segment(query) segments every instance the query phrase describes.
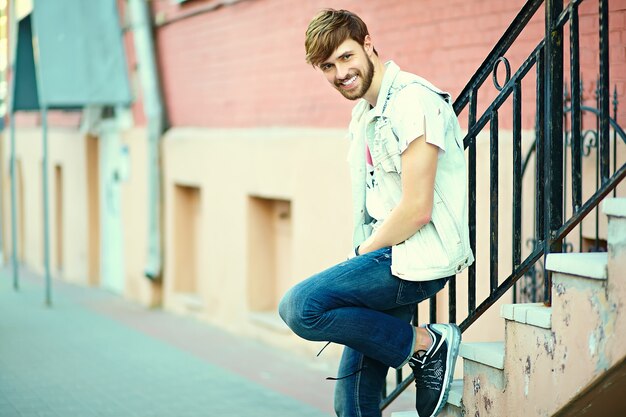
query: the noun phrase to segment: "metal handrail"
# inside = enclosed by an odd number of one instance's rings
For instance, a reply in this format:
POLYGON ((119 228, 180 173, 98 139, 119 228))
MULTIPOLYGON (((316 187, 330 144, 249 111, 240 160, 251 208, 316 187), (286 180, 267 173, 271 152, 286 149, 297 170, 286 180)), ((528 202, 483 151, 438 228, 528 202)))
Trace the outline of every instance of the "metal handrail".
POLYGON ((543 4, 544 0, 531 0, 527 1, 501 38, 487 56, 481 65, 466 85, 453 104, 456 113, 460 114, 463 109, 470 101, 471 92, 477 90, 484 82, 492 71, 494 65, 498 59, 506 53, 538 9, 543 4))
MULTIPOLYGON (((616 133, 616 134, 626 145, 626 133, 617 122, 614 118, 609 118, 609 123, 616 133)), ((522 175, 524 175, 526 170, 529 163, 530 158, 536 151, 536 144, 537 140, 535 139, 531 145, 524 159, 522 167, 522 175)), ((597 109, 589 106, 580 106, 581 111, 587 111, 595 114, 599 117, 601 112, 597 109)), ((568 113, 572 111, 571 107, 564 108, 564 113, 568 113)))
MULTIPOLYGON (((564 9, 558 0, 528 0, 504 34, 472 77, 453 105, 458 116, 469 103, 468 130, 463 142, 469 153, 470 243, 472 250, 476 250, 476 203, 475 199, 476 177, 476 137, 489 122, 491 139, 490 166, 492 170, 490 184, 491 197, 490 294, 476 307, 475 265, 470 266, 468 276, 468 315, 458 326, 464 332, 543 257, 552 252, 561 251, 563 239, 608 195, 626 178, 626 164, 614 169, 613 175, 608 175, 609 147, 604 143, 598 146, 598 170, 603 180, 594 195, 583 204, 576 204, 574 214, 563 222, 563 149, 557 145, 558 136, 563 134, 563 115, 570 112, 573 126, 579 127, 581 111, 589 111, 598 115, 600 130, 598 139, 608 141, 609 125, 626 143, 626 133, 608 113, 608 56, 605 51, 608 40, 607 0, 600 0, 600 80, 597 110, 583 105, 576 99, 569 108, 564 107, 562 94, 563 66, 562 32, 565 24, 570 21, 570 42, 572 46, 572 95, 580 93, 580 86, 574 84, 579 81, 578 6, 584 0, 574 0, 564 9), (522 176, 527 167, 529 155, 522 161, 521 148, 521 81, 534 66, 537 71, 537 116, 536 136, 529 152, 534 152, 537 156, 535 198, 537 202, 535 226, 536 245, 525 259, 521 259, 521 203, 514 198, 513 211, 513 227, 519 229, 513 231, 513 266, 511 274, 498 284, 498 253, 497 249, 498 221, 498 112, 505 101, 513 94, 513 136, 514 140, 513 195, 521 200, 522 176), (510 67, 504 55, 539 8, 544 2, 546 13, 546 35, 520 66, 514 75, 510 77, 510 67), (507 67, 507 79, 503 86, 494 81, 499 93, 479 118, 476 114, 477 93, 491 71, 495 71, 499 62, 504 62, 507 67)), ((415 380, 412 374, 402 380, 402 373, 398 370, 396 388, 382 399, 381 409, 386 407, 415 380)), ((455 277, 451 277, 449 284, 450 298, 449 312, 450 322, 456 322, 456 296, 455 277)), ((572 167, 572 189, 578 189, 572 199, 580 199, 581 175, 579 162, 572 167)), ((572 158, 580 152, 582 136, 577 133, 572 137, 572 158)), ((437 315, 436 297, 430 298, 430 320, 434 321, 437 315)), ((550 276, 545 281, 545 302, 550 303, 550 276)))

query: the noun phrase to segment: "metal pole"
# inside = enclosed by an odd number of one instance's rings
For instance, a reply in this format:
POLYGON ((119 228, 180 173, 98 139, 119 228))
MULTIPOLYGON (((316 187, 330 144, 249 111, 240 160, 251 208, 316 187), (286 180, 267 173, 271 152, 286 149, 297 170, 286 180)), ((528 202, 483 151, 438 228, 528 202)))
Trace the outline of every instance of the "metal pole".
MULTIPOLYGON (((562 242, 552 240, 563 221, 563 173, 562 169, 563 151, 563 28, 557 26, 558 17, 563 9, 563 3, 559 0, 547 0, 545 6, 545 22, 546 26, 545 43, 545 116, 544 121, 545 125, 544 196, 545 211, 544 244, 544 266, 545 258, 550 252, 562 252, 562 242)), ((546 269, 544 279, 545 300, 547 305, 551 305, 551 274, 546 269)))
POLYGON ((133 36, 139 64, 138 68, 139 78, 142 87, 144 112, 147 118, 148 136, 148 145, 147 149, 148 161, 148 211, 147 215, 148 227, 148 243, 146 261, 144 272, 145 276, 153 280, 159 280, 162 274, 161 207, 161 179, 159 142, 164 129, 164 108, 161 90, 159 83, 158 68, 156 61, 156 53, 153 40, 152 21, 150 6, 145 0, 129 0, 128 5, 133 31, 133 36))
POLYGON ((599 81, 598 85, 599 95, 599 104, 598 108, 600 112, 599 129, 598 152, 600 156, 600 164, 599 169, 602 185, 606 182, 610 175, 610 145, 609 140, 610 128, 609 124, 610 114, 610 97, 609 74, 609 19, 608 0, 599 0, 599 81))
POLYGON ((42 170, 43 192, 43 200, 44 209, 43 213, 44 219, 44 249, 45 283, 45 302, 46 306, 52 306, 51 291, 51 284, 49 246, 49 215, 48 192, 48 134, 47 111, 47 107, 43 106, 41 110, 42 122, 42 139, 43 149, 42 170))
MULTIPOLYGON (((19 290, 19 267, 17 257, 17 224, 16 193, 16 175, 15 162, 16 158, 15 153, 15 123, 14 114, 11 108, 10 115, 10 170, 11 192, 11 225, 12 247, 12 252, 13 286, 16 291, 19 290)), ((16 74, 12 73, 12 78, 14 78, 16 74)))
POLYGON ((16 68, 16 53, 17 37, 19 32, 17 28, 18 23, 15 17, 15 0, 10 0, 9 5, 10 47, 11 51, 10 55, 11 73, 10 81, 9 108, 10 138, 10 171, 11 205, 11 229, 12 251, 11 257, 12 261, 13 286, 16 291, 19 290, 19 267, 17 257, 17 222, 16 197, 15 140, 15 128, 14 107, 16 68))

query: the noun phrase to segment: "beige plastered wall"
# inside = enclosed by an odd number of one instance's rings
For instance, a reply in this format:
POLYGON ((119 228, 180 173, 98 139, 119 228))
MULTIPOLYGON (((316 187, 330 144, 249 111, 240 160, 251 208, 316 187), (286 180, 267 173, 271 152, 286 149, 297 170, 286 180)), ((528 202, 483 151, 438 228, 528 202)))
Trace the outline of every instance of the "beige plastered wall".
MULTIPOLYGON (((267 244, 262 238, 250 242, 249 197, 257 197, 291 201, 292 240, 289 282, 277 284, 276 291, 281 294, 299 281, 343 259, 350 248, 351 225, 349 172, 345 158, 348 146, 344 130, 301 129, 221 130, 199 129, 174 129, 167 134, 163 142, 166 247, 165 256, 164 306, 168 309, 182 313, 196 315, 238 333, 243 333, 274 343, 312 353, 321 348, 322 344, 300 341, 285 328, 275 312, 259 313, 250 308, 248 278, 255 267, 254 252, 267 244), (198 227, 202 231, 192 237, 200 251, 196 274, 202 278, 195 297, 190 301, 186 293, 177 292, 173 283, 177 278, 176 225, 176 189, 180 186, 196 189, 200 202, 198 227)), ((489 138, 481 136, 478 141, 478 176, 477 297, 478 304, 489 295, 489 138)), ((503 132, 500 137, 500 210, 499 233, 501 260, 510 260, 511 242, 512 169, 507 171, 512 166, 511 133, 503 132)), ((504 333, 504 324, 499 315, 499 304, 511 302, 512 296, 508 294, 463 336, 468 340, 502 340, 504 333)), ((457 322, 465 319, 467 311, 467 273, 457 276, 457 322)), ((438 321, 448 321, 447 290, 438 295, 438 321)), ((498 266, 499 276, 504 277, 511 273, 511 262, 501 261, 498 266)), ((526 195, 535 191, 529 174, 523 188, 526 195)), ((424 302, 420 309, 420 321, 428 320, 428 305, 424 302)), ((527 198, 524 207, 525 213, 532 213, 532 200, 527 198)), ((532 232, 532 225, 527 220, 524 226, 529 237, 532 232)), ((331 356, 337 356, 340 349, 331 347, 331 356)), ((533 138, 533 132, 525 132, 524 137, 533 138)), ((529 146, 529 140, 524 140, 524 152, 529 146)), ((274 277, 266 277, 268 284, 274 277)))
MULTIPOLYGON (((275 310, 278 299, 290 286, 322 269, 345 259, 351 245, 351 220, 349 175, 345 157, 347 150, 344 131, 303 129, 217 130, 179 128, 169 131, 163 141, 165 220, 165 266, 163 299, 165 308, 183 313, 194 314, 237 333, 262 338, 269 342, 304 349, 317 349, 316 344, 302 343, 290 334, 279 319, 275 310), (251 224, 258 200, 289 202, 291 210, 286 221, 290 223, 290 260, 274 253, 274 261, 290 272, 288 281, 275 282, 275 277, 267 276, 263 278, 273 294, 273 309, 254 310, 254 297, 267 297, 260 285, 258 294, 250 294, 248 286, 249 277, 256 274, 255 268, 261 268, 258 252, 268 253, 267 246, 271 241, 272 225, 267 226, 267 233, 258 233, 258 225, 251 224), (188 279, 176 275, 177 271, 189 271, 176 265, 189 259, 176 245, 188 246, 174 226, 181 222, 177 215, 195 215, 193 237, 196 250, 196 298, 191 302, 184 292, 177 291, 176 281, 188 279), (197 214, 177 213, 181 186, 195 190, 194 204, 197 214)), ((264 213, 255 213, 263 219, 264 213)))
MULTIPOLYGON (((53 278, 84 285, 98 285, 100 261, 99 176, 99 154, 97 137, 74 128, 50 128, 48 137, 49 171, 50 264, 53 278), (60 167, 62 186, 57 189, 58 182, 55 178, 60 167), (60 247, 62 269, 57 268, 60 247), (58 213, 57 207, 62 207, 62 213, 58 213)), ((122 217, 125 257, 124 295, 147 306, 159 305, 161 298, 160 285, 145 279, 143 273, 146 259, 147 223, 147 169, 145 128, 134 128, 122 132, 122 144, 128 147, 130 158, 129 175, 121 184, 122 217)), ((42 133, 40 128, 17 128, 16 133, 16 176, 18 257, 22 266, 40 274, 44 273, 44 242, 42 164, 42 133)), ((2 135, 2 228, 4 263, 10 262, 12 250, 11 229, 10 146, 8 135, 2 135)))
MULTIPOLYGON (((291 286, 313 274, 344 259, 351 245, 350 189, 348 167, 345 159, 348 144, 343 129, 296 129, 292 128, 232 129, 174 128, 162 139, 163 279, 155 284, 144 276, 147 253, 147 144, 145 128, 134 128, 122 132, 122 143, 128 147, 130 159, 129 175, 122 184, 122 216, 125 250, 125 278, 124 296, 147 306, 163 305, 169 311, 197 317, 233 332, 310 354, 321 348, 322 344, 302 341, 288 331, 277 316, 275 307, 281 295, 291 286), (283 248, 289 241, 289 259, 273 254, 285 280, 266 275, 267 290, 257 282, 258 297, 273 297, 268 301, 274 308, 255 309, 250 281, 267 250, 268 242, 251 221, 257 202, 276 201, 279 212, 288 201, 287 228, 268 226, 267 231, 286 230, 280 241, 283 248), (192 259, 196 280, 191 296, 174 285, 181 277, 181 261, 192 259), (193 224, 193 242, 184 242, 186 234, 175 226, 193 224), (193 209, 181 212, 193 219, 180 223, 181 207, 190 202, 193 209), (186 256, 180 248, 192 247, 195 252, 193 257, 186 256)), ((53 167, 60 166, 63 173, 63 231, 63 270, 52 274, 64 280, 89 285, 97 285, 97 250, 93 250, 93 239, 98 237, 97 206, 91 185, 97 152, 96 139, 73 129, 50 129, 50 182, 51 259, 56 259, 56 198, 53 167)), ((16 152, 21 170, 24 221, 23 264, 37 272, 43 273, 43 236, 41 182, 41 130, 22 128, 17 131, 16 152)), ((477 140, 477 305, 489 294, 489 137, 482 134, 477 140)), ((500 164, 499 185, 499 276, 501 282, 511 271, 512 142, 510 132, 501 131, 499 143, 500 164)), ((504 324, 499 315, 499 305, 513 300, 510 292, 464 334, 464 340, 503 340, 504 324)), ((11 253, 10 231, 9 143, 3 139, 3 240, 6 260, 11 253)), ((532 236, 534 182, 528 174, 523 183, 523 240, 532 236)), ((465 318, 467 311, 467 272, 457 276, 457 323, 465 318)), ((448 293, 446 289, 438 295, 437 321, 448 321, 447 303, 448 293)), ((583 177, 586 189, 595 184, 595 176, 589 175, 591 159, 585 159, 583 177)), ((331 361, 338 359, 340 349, 332 345, 324 355, 331 361)), ((523 151, 525 156, 534 132, 524 132, 523 151)), ((419 310, 420 322, 428 319, 428 304, 424 302, 419 310)), ((626 157, 621 145, 618 162, 623 163, 626 157)), ((272 214, 255 213, 265 220, 272 214)), ((531 249, 523 245, 523 257, 531 249)))
MULTIPOLYGON (((58 128, 49 130, 48 143, 48 175, 50 238, 50 263, 52 276, 76 283, 88 283, 88 215, 86 193, 87 189, 86 162, 86 137, 75 129, 58 128)), ((15 139, 17 193, 18 236, 20 259, 24 265, 39 274, 44 273, 44 223, 43 218, 44 208, 42 171, 43 152, 41 128, 22 128, 17 130, 15 139)), ((2 202, 3 216, 3 238, 5 261, 9 259, 12 250, 11 233, 11 198, 9 168, 10 146, 7 134, 2 137, 3 156, 2 169, 3 198, 2 202)))

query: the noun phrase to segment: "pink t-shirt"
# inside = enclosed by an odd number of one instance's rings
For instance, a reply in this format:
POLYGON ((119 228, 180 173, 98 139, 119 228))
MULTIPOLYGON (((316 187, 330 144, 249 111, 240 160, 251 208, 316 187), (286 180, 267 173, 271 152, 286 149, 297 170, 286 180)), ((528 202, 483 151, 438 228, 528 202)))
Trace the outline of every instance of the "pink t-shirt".
POLYGON ((375 170, 373 165, 373 161, 371 155, 368 145, 365 145, 367 178, 366 183, 366 204, 367 212, 375 219, 380 222, 384 220, 388 213, 384 205, 384 196, 380 195, 381 191, 377 184, 374 174, 375 170))

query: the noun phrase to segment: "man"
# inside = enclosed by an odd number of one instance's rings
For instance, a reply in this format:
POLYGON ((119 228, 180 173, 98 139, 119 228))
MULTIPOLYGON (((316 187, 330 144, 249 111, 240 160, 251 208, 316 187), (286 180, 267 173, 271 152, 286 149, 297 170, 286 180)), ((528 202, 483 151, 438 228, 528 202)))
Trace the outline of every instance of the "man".
POLYGON ((394 62, 381 62, 364 22, 350 11, 326 9, 316 15, 307 28, 305 44, 307 62, 321 70, 330 84, 347 99, 359 100, 354 108, 349 129, 351 144, 348 158, 352 174, 354 215, 353 254, 348 260, 317 274, 293 287, 282 299, 279 308, 280 316, 296 334, 308 340, 333 342, 345 345, 335 392, 335 408, 338 416, 379 416, 383 384, 389 367, 399 368, 408 363, 416 378, 416 407, 419 417, 435 416, 444 407, 452 377, 461 337, 458 326, 450 324, 430 324, 416 328, 410 324, 417 303, 432 296, 444 287, 448 277, 461 271, 474 261, 469 247, 465 163, 460 129, 448 95, 420 77, 401 71, 394 62))

